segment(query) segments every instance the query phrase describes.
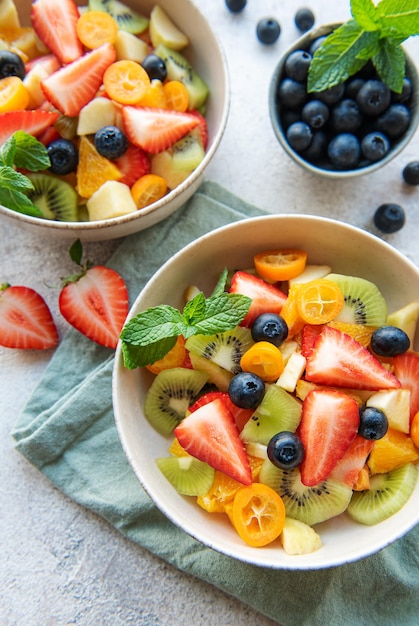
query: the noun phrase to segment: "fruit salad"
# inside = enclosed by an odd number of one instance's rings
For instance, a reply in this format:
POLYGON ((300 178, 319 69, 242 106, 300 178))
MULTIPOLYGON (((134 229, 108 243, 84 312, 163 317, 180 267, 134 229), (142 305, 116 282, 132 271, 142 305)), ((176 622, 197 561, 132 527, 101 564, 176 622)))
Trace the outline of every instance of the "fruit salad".
POLYGON ((197 286, 187 288, 183 312, 164 304, 140 313, 126 323, 120 337, 125 368, 147 367, 155 376, 145 398, 144 415, 157 432, 168 439, 168 454, 156 460, 158 467, 179 493, 192 498, 209 514, 224 514, 244 542, 251 546, 279 545, 290 555, 305 554, 321 549, 322 539, 316 525, 340 515, 350 516, 354 523, 370 525, 380 523, 400 510, 410 497, 417 483, 419 452, 419 354, 414 351, 414 337, 419 316, 419 301, 390 312, 378 286, 365 278, 335 273, 330 265, 313 265, 303 249, 265 250, 254 256, 253 268, 223 272, 212 294, 207 299, 197 286))
POLYGON ((7 190, 0 193, 0 202, 9 208, 43 218, 69 222, 102 220, 133 213, 160 199, 186 179, 204 158, 208 140, 205 108, 210 88, 187 61, 188 38, 157 3, 147 17, 116 0, 88 0, 86 6, 78 6, 74 0, 34 0, 31 9, 31 27, 22 26, 13 0, 3 0, 0 14, 0 143, 7 146, 7 155, 13 154, 17 142, 19 153, 27 153, 27 159, 2 159, 1 166, 12 168, 23 177, 13 179, 7 190), (21 131, 39 140, 39 145, 25 143, 21 131), (45 159, 33 161, 31 154, 40 152, 42 147, 45 159))

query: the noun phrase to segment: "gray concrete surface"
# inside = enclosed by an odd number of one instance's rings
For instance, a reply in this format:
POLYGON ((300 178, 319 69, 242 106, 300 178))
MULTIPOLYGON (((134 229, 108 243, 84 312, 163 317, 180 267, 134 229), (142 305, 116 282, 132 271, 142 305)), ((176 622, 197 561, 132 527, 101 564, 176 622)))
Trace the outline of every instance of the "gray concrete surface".
MULTIPOLYGON (((21 410, 47 364, 48 355, 19 352, 0 348, 0 534, 1 538, 0 577, 1 582, 0 621, 1 626, 174 626, 267 626, 273 622, 215 588, 177 570, 126 540, 102 520, 68 500, 14 450, 10 432, 21 410)), ((249 1, 243 14, 233 16, 227 11, 222 0, 194 0, 221 39, 228 59, 232 89, 231 111, 228 126, 219 151, 208 172, 208 178, 217 181, 244 199, 270 212, 311 213, 337 218, 370 230, 373 211, 384 202, 398 202, 406 208, 408 224, 404 229, 386 239, 415 262, 419 262, 417 239, 419 231, 419 189, 408 188, 401 181, 401 168, 411 160, 419 158, 419 134, 392 164, 370 176, 339 183, 331 183, 304 172, 287 157, 275 140, 268 116, 267 96, 270 77, 279 55, 298 35, 293 22, 294 11, 300 6, 285 0, 249 1), (264 47, 256 41, 255 28, 259 18, 272 15, 277 17, 282 26, 282 33, 277 45, 264 47)), ((46 289, 72 269, 67 244, 35 237, 12 226, 0 223, 0 278, 15 284, 26 284, 44 293, 63 334, 66 326, 58 315, 55 289, 46 289)), ((315 11, 317 24, 346 19, 350 15, 347 1, 310 0, 309 6, 315 11)), ((98 263, 106 261, 119 241, 85 245, 87 255, 98 263)), ((419 41, 410 41, 407 48, 419 60, 419 41)))

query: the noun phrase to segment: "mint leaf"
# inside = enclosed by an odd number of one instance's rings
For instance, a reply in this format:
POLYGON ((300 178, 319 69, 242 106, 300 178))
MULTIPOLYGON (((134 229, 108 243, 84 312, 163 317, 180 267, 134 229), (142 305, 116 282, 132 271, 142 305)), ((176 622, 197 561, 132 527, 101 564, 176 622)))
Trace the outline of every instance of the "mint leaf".
POLYGON ((15 148, 14 163, 16 167, 26 169, 34 172, 47 169, 51 164, 47 150, 43 144, 31 135, 23 131, 18 131, 14 133, 13 138, 15 142, 15 148))
POLYGON ((10 189, 11 188, 3 187, 0 182, 0 204, 8 208, 17 212, 35 217, 43 217, 42 212, 34 205, 30 201, 24 193, 10 189))
POLYGON ((389 37, 393 37, 398 40, 403 36, 403 40, 415 35, 419 35, 419 6, 417 0, 382 0, 377 6, 377 10, 380 16, 380 24, 382 32, 382 36, 389 37))
POLYGON ((16 142, 13 135, 0 146, 0 165, 12 167, 14 163, 14 160, 16 148, 16 142))
POLYGON ((212 296, 206 300, 206 305, 205 318, 195 325, 195 334, 199 334, 210 335, 232 329, 242 321, 247 313, 251 303, 251 299, 240 294, 224 293, 217 296, 212 296))
POLYGON ((138 314, 125 325, 121 334, 121 339, 125 342, 137 346, 147 346, 163 339, 175 337, 187 331, 187 327, 180 312, 176 309, 168 305, 159 305, 138 314))
POLYGON ((366 31, 373 30, 377 30, 379 27, 380 14, 372 0, 351 0, 351 12, 352 16, 360 26, 366 31))
POLYGON ((174 347, 177 337, 168 337, 146 346, 140 346, 134 345, 124 342, 121 345, 123 357, 124 365, 127 369, 134 369, 138 367, 144 367, 161 359, 174 347))
POLYGON ((391 90, 397 93, 401 93, 403 86, 403 79, 405 72, 405 56, 401 47, 387 39, 380 40, 380 47, 376 54, 372 57, 372 61, 382 81, 386 83, 391 90))
POLYGON ((189 325, 193 325, 198 322, 202 320, 205 314, 206 307, 204 294, 200 292, 186 304, 183 310, 182 316, 184 321, 189 325))
MULTIPOLYGON (((29 191, 33 189, 33 185, 31 181, 24 175, 19 172, 15 171, 12 167, 6 166, 0 166, 0 188, 6 188, 13 191, 29 191)), ((29 202, 29 201, 26 197, 26 201, 29 202)))
POLYGON ((228 276, 228 272, 227 268, 224 268, 211 295, 215 296, 219 295, 225 291, 228 276))

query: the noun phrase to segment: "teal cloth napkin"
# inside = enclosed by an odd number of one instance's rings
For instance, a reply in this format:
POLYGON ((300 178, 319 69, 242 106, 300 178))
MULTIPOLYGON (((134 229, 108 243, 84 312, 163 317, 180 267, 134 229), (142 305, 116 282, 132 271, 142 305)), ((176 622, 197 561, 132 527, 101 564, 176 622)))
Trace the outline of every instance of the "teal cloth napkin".
MULTIPOLYGON (((140 486, 123 453, 113 419, 111 391, 113 352, 90 342, 71 328, 61 342, 12 433, 18 450, 71 499, 100 515, 127 537, 173 565, 227 592, 284 626, 368 626, 417 626, 419 622, 419 526, 387 548, 359 562, 325 570, 302 572, 265 569, 239 562, 205 547, 172 524, 153 504, 140 486)), ((186 205, 169 218, 145 231, 126 237, 108 263, 125 277, 132 301, 152 274, 179 249, 195 238, 219 226, 261 214, 259 210, 245 203, 214 183, 205 182, 186 205)))

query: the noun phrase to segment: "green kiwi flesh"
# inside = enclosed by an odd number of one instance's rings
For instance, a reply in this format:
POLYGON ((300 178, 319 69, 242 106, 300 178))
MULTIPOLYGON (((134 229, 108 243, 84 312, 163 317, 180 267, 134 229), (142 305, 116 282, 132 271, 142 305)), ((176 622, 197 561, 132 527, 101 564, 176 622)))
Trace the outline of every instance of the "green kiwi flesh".
POLYGON ((27 195, 33 203, 39 208, 42 213, 44 218, 57 221, 72 222, 78 221, 78 199, 76 191, 69 183, 49 175, 37 173, 28 175, 34 187, 27 195))
POLYGON ((264 397, 242 430, 240 436, 244 442, 253 442, 267 445, 274 434, 283 431, 288 431, 295 432, 301 420, 302 403, 291 395, 281 387, 274 385, 270 385, 267 389, 264 397))
POLYGON ((208 377, 206 373, 186 368, 177 367, 161 371, 154 379, 146 395, 144 406, 144 413, 147 419, 157 432, 165 436, 171 435, 174 429, 184 418, 189 407, 197 398, 201 390, 207 381, 208 377))
POLYGON ((363 491, 354 492, 350 503, 348 507, 348 512, 351 518, 356 521, 365 525, 374 525, 383 521, 398 512, 406 503, 409 499, 416 485, 418 476, 418 471, 413 463, 409 463, 384 474, 376 474, 370 477, 370 489, 363 491))
POLYGON ((205 152, 200 138, 199 131, 193 130, 180 140, 173 145, 172 150, 172 166, 175 171, 182 171, 192 172, 201 162, 205 156, 205 152))
POLYGON ((229 384, 234 375, 233 373, 221 367, 213 361, 208 359, 201 355, 191 351, 189 354, 190 359, 194 370, 205 372, 208 377, 208 383, 213 383, 219 391, 226 392, 228 391, 229 384))
POLYGON ((273 465, 268 458, 261 467, 259 480, 273 489, 280 495, 283 500, 287 516, 305 523, 311 526, 323 522, 344 512, 347 508, 352 496, 352 489, 346 485, 329 478, 313 487, 306 487, 301 481, 299 468, 288 470, 282 470, 273 465))
POLYGON ((202 496, 206 494, 212 486, 214 479, 214 469, 207 464, 191 456, 183 456, 181 457, 164 457, 156 459, 156 463, 161 471, 173 486, 180 494, 188 496, 202 496))
POLYGON ((198 354, 214 362, 221 367, 235 374, 241 371, 240 365, 240 361, 243 355, 254 343, 249 329, 242 327, 235 327, 234 329, 209 336, 199 335, 195 335, 187 339, 185 346, 187 350, 198 354))
POLYGON ((181 81, 185 86, 188 92, 189 98, 189 109, 200 109, 205 103, 209 93, 208 85, 205 82, 191 66, 185 57, 179 52, 171 49, 163 44, 159 44, 154 51, 155 54, 163 59, 166 65, 168 79, 181 81))
POLYGON ((344 297, 344 307, 335 319, 337 321, 375 326, 383 326, 386 322, 388 311, 386 301, 377 286, 372 282, 362 278, 332 273, 326 276, 325 278, 332 281, 338 285, 342 292, 344 297))
POLYGON ((117 0, 89 0, 88 5, 88 9, 98 11, 106 12, 114 18, 118 25, 119 29, 135 34, 142 33, 148 26, 150 20, 138 12, 133 10, 125 4, 117 0))

